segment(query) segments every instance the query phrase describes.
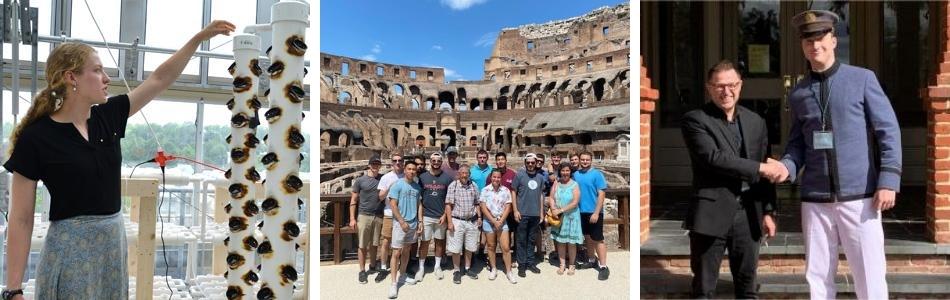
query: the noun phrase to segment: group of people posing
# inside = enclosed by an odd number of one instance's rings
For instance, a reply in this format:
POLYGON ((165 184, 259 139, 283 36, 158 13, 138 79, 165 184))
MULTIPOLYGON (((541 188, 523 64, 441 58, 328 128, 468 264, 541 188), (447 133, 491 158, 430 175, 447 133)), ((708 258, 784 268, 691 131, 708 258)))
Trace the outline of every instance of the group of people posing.
POLYGON ((393 273, 389 298, 397 298, 399 283, 414 284, 423 280, 430 242, 434 241, 435 254, 433 272, 438 279, 443 279, 442 259, 447 249, 452 258, 453 283, 460 284, 463 275, 476 280, 479 273, 472 268, 472 255, 478 251, 487 260, 488 280, 497 279, 497 255, 502 254, 504 276, 512 285, 518 282, 512 270, 517 269, 518 277, 525 277, 528 271, 537 274, 541 272, 536 265, 543 260, 542 241, 539 237, 546 228, 556 246, 559 263, 557 274, 574 275, 577 268, 595 268, 599 280, 607 280, 610 274, 606 264, 606 247, 603 236, 603 207, 607 185, 602 172, 592 166, 592 154, 587 152, 572 155, 569 162, 562 162, 558 153, 551 153, 551 165, 545 165, 543 154, 527 153, 524 158, 524 168, 516 171, 508 167, 506 152, 495 153, 495 167, 488 164, 489 153, 483 149, 476 153, 477 164, 471 166, 457 162, 458 152, 454 147, 448 147, 445 158, 440 152, 428 155, 428 169, 425 156, 405 157, 399 154, 391 155, 391 171, 380 176, 382 161, 377 157, 370 158, 368 171, 353 182, 350 206, 350 226, 356 230, 358 239, 359 283, 367 283, 369 273, 377 272, 375 282, 381 282, 389 273, 393 273), (577 245, 586 245, 588 263, 575 263, 577 245), (418 254, 418 269, 411 277, 406 273, 410 257, 418 254), (381 254, 379 264, 375 265, 377 247, 381 254), (512 243, 516 261, 511 259, 512 243), (370 267, 367 271, 367 257, 370 267))

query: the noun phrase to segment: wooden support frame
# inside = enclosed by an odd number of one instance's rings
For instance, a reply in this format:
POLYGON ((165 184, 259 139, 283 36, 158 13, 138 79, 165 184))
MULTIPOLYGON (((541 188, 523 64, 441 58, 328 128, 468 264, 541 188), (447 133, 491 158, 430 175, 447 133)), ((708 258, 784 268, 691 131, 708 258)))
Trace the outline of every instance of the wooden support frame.
POLYGON ((157 216, 157 202, 159 181, 155 179, 122 179, 121 186, 121 195, 131 198, 131 206, 129 210, 131 221, 138 223, 138 236, 136 241, 128 245, 128 262, 129 274, 136 277, 136 299, 151 300, 153 289, 153 279, 155 268, 155 231, 157 216))

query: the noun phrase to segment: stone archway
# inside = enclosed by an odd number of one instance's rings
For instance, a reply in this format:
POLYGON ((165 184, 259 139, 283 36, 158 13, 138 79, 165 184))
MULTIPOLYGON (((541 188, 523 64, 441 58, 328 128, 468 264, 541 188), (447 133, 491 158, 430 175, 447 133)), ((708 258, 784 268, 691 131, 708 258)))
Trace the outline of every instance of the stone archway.
POLYGON ((443 144, 446 148, 447 147, 457 146, 457 136, 455 131, 451 129, 443 129, 441 133, 440 134, 440 138, 444 139, 443 144))

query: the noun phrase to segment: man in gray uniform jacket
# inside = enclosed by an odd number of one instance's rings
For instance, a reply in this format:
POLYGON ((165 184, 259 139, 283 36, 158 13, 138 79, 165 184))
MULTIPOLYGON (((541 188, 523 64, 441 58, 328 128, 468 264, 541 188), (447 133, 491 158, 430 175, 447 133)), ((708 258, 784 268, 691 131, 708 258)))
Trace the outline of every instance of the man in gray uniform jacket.
POLYGON ((881 212, 894 206, 896 194, 899 190, 902 161, 900 130, 895 114, 874 73, 869 70, 841 63, 835 60, 834 50, 838 42, 833 29, 839 17, 829 11, 805 11, 794 17, 793 22, 799 30, 802 49, 811 66, 810 75, 796 85, 789 95, 792 119, 789 141, 781 162, 786 168, 787 174, 775 176, 774 181, 795 180, 800 170, 804 169, 801 180, 802 222, 806 251, 806 276, 812 299, 831 299, 836 297, 834 277, 836 273, 839 242, 844 251, 854 277, 856 294, 859 299, 888 299, 888 291, 885 279, 886 267, 881 212))

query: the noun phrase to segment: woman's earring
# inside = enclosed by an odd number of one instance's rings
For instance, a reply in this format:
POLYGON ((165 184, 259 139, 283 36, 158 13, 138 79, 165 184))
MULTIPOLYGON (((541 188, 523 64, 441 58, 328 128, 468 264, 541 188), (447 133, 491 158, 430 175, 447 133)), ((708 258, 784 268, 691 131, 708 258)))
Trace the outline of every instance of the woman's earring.
POLYGON ((73 86, 72 89, 74 92, 78 90, 77 89, 76 86, 73 86))

